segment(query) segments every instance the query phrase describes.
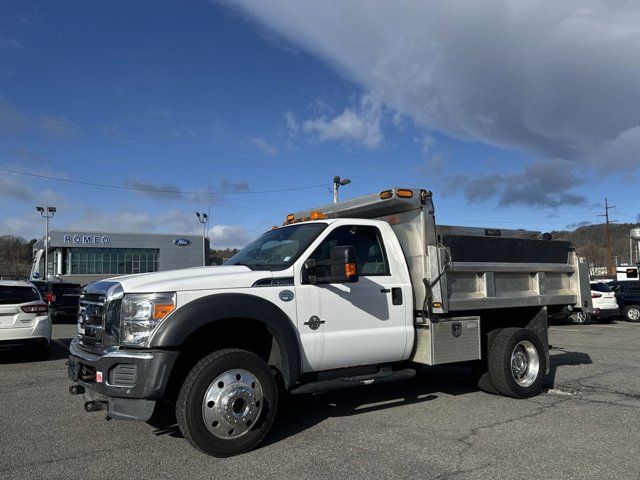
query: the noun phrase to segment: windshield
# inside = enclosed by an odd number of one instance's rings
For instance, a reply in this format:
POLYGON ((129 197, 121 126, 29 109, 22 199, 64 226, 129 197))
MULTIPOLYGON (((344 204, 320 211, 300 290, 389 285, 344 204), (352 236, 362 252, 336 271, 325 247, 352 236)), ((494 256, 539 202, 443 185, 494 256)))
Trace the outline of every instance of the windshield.
POLYGON ((297 260, 300 256, 328 225, 324 223, 312 223, 291 226, 284 228, 279 228, 265 233, 260 237, 245 247, 227 261, 224 265, 244 265, 253 270, 279 270, 286 269, 297 260))

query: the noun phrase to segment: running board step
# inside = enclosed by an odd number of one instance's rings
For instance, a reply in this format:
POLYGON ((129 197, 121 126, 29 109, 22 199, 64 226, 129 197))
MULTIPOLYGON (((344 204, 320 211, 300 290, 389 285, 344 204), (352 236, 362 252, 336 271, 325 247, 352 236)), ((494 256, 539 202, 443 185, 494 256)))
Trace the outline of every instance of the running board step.
POLYGON ((290 393, 295 394, 301 394, 314 393, 346 388, 404 380, 410 379, 416 375, 416 370, 409 368, 404 370, 392 371, 384 369, 378 373, 371 375, 364 375, 349 377, 338 378, 334 379, 308 383, 293 389, 290 393))

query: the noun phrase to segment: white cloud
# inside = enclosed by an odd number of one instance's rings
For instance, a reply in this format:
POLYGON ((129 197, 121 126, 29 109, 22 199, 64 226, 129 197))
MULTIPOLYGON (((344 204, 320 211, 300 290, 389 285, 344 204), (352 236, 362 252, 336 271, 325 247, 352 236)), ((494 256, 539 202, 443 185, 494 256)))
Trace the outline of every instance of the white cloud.
POLYGON ((0 235, 10 235, 22 237, 28 240, 35 238, 44 237, 45 233, 44 220, 39 215, 36 216, 35 208, 32 216, 26 215, 11 217, 6 217, 0 220, 0 235))
POLYGON ((33 200, 33 191, 14 178, 6 176, 0 176, 0 197, 18 200, 22 200, 26 201, 33 200))
MULTIPOLYGON (((86 210, 75 220, 67 221, 62 217, 55 217, 51 225, 51 229, 64 229, 90 231, 121 232, 151 232, 202 235, 202 226, 197 221, 192 211, 185 211, 177 209, 171 209, 160 213, 120 211, 111 212, 94 210, 86 210)), ((242 247, 255 238, 255 234, 242 225, 232 225, 214 224, 210 226, 209 233, 212 248, 227 248, 242 247)), ((25 215, 0 219, 0 234, 21 236, 27 239, 44 236, 44 222, 35 211, 32 217, 25 215)))
POLYGON ((299 134, 300 127, 293 113, 288 110, 285 114, 285 120, 288 132, 289 138, 294 138, 299 134))
POLYGON ((24 46, 15 38, 11 37, 6 38, 2 37, 0 37, 0 50, 15 50, 13 49, 23 50, 24 46))
POLYGON ((256 136, 248 138, 250 139, 248 140, 260 150, 265 153, 271 155, 275 155, 277 152, 277 148, 269 143, 267 141, 264 137, 259 137, 256 136))
MULTIPOLYGON (((640 125, 640 64, 637 60, 640 49, 640 3, 620 0, 571 0, 560 2, 552 0, 497 0, 478 2, 445 2, 438 0, 366 0, 307 2, 280 0, 257 2, 250 0, 227 0, 269 28, 298 46, 322 58, 364 89, 367 94, 392 110, 410 116, 418 125, 459 137, 499 146, 521 148, 547 158, 564 158, 581 162, 586 155, 640 125)), ((355 138, 376 146, 377 134, 367 135, 357 113, 348 109, 336 117, 309 121, 306 128, 317 133, 320 138, 355 138)), ((635 169, 640 163, 635 159, 631 163, 635 169)))
POLYGON ((32 203, 35 209, 36 204, 41 205, 50 205, 65 208, 68 204, 67 200, 55 190, 50 188, 40 189, 34 191, 26 182, 11 176, 0 176, 0 198, 5 198, 19 201, 32 203))
POLYGON ((640 160, 640 126, 636 126, 623 132, 613 140, 605 142, 598 147, 592 154, 592 158, 594 162, 603 174, 612 169, 624 172, 628 172, 638 167, 640 160))
POLYGON ((333 117, 324 116, 314 119, 304 121, 302 127, 304 132, 310 134, 319 141, 329 141, 333 140, 350 141, 362 144, 371 149, 379 147, 383 140, 381 128, 382 111, 378 104, 368 95, 362 98, 358 108, 348 108, 338 115, 333 117))
POLYGON ((245 246, 257 236, 241 225, 215 225, 210 228, 209 237, 210 235, 210 245, 213 249, 238 248, 245 246))

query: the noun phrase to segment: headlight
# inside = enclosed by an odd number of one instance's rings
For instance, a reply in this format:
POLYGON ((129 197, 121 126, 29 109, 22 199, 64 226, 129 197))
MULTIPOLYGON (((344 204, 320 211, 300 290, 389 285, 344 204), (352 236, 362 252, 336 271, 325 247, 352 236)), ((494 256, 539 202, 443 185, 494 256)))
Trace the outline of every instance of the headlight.
POLYGON ((151 335, 158 326, 176 307, 175 293, 169 293, 141 294, 126 294, 123 299, 121 312, 122 340, 122 344, 126 346, 145 347, 151 335))

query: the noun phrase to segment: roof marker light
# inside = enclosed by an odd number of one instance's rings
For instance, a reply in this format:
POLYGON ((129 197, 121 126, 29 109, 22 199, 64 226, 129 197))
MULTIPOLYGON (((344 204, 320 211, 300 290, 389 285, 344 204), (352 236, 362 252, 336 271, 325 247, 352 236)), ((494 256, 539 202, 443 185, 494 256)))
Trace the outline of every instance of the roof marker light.
POLYGON ((319 211, 312 211, 310 214, 310 220, 321 220, 326 219, 326 215, 323 213, 319 211))
POLYGON ((408 189, 398 189, 396 193, 397 196, 403 198, 412 198, 413 196, 413 191, 408 189))

